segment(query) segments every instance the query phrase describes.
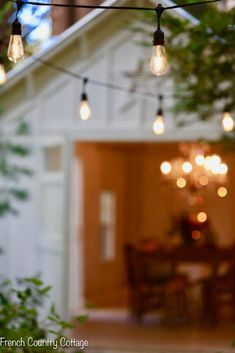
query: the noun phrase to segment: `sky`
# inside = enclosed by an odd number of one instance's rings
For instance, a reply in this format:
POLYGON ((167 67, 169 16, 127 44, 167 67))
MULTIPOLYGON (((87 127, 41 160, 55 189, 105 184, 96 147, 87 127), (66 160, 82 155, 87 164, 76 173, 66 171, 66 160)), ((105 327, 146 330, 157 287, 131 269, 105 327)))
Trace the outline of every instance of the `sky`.
MULTIPOLYGON (((27 36, 27 40, 29 44, 39 44, 44 45, 50 39, 52 26, 51 19, 51 8, 47 7, 32 5, 24 5, 19 14, 19 19, 22 24, 24 29, 24 34, 29 33, 27 36)), ((48 2, 49 1, 41 0, 44 2, 48 2)), ((12 22, 12 19, 9 20, 12 22)))

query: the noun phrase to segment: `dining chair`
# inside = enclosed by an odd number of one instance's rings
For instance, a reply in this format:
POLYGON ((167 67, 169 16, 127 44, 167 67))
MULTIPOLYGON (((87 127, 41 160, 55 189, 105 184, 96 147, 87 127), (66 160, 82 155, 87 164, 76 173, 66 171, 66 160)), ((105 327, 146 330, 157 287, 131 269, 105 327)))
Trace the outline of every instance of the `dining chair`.
POLYGON ((141 252, 133 244, 125 244, 125 259, 128 285, 130 294, 129 301, 129 305, 132 315, 137 321, 141 321, 143 317, 147 312, 155 310, 162 310, 164 317, 164 322, 168 323, 175 321, 180 317, 188 317, 187 286, 188 281, 186 276, 173 273, 170 262, 158 260, 157 252, 153 251, 149 252, 141 252))
POLYGON ((211 288, 212 288, 211 295, 213 306, 212 308, 213 320, 215 324, 219 323, 220 319, 223 315, 223 311, 225 308, 229 309, 229 313, 231 318, 231 320, 235 321, 235 267, 234 263, 230 263, 227 271, 223 274, 216 277, 213 282, 211 288))

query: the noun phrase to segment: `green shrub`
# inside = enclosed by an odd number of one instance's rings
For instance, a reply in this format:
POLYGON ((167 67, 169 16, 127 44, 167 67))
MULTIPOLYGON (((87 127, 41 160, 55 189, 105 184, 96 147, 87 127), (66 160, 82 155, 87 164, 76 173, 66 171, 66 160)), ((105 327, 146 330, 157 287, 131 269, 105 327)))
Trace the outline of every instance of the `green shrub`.
MULTIPOLYGON (((50 287, 44 286, 43 282, 37 278, 19 279, 15 285, 9 280, 5 280, 0 283, 0 338, 1 342, 0 353, 13 353, 62 352, 59 347, 60 338, 65 337, 65 330, 73 328, 73 325, 62 320, 53 305, 49 308, 49 313, 42 318, 42 305, 50 290, 50 287), (29 343, 42 341, 40 340, 50 340, 51 344, 33 347, 29 343), (10 347, 6 344, 8 341, 18 343, 21 347, 10 347)), ((80 316, 79 321, 83 321, 84 317, 80 316)))

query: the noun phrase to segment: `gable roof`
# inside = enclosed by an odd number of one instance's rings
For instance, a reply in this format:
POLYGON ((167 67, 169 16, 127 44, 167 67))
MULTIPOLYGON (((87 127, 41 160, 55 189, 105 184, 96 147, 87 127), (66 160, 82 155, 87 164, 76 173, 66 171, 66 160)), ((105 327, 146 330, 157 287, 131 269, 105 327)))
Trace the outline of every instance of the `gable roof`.
MULTIPOLYGON (((36 68, 43 64, 38 61, 35 61, 35 58, 47 60, 55 55, 61 51, 76 39, 78 35, 82 35, 93 25, 95 21, 102 21, 104 13, 112 14, 116 10, 96 9, 89 13, 77 22, 62 33, 53 39, 50 46, 41 50, 33 56, 31 56, 19 65, 17 66, 8 73, 8 80, 6 84, 2 87, 1 92, 6 90, 17 82, 28 73, 35 68, 36 68)), ((198 20, 183 9, 179 8, 174 10, 178 15, 194 23, 198 23, 198 20)), ((102 5, 108 6, 112 6, 120 4, 124 4, 128 0, 106 0, 102 5)), ((169 6, 175 5, 174 1, 168 0, 163 0, 164 5, 169 6)), ((150 3, 156 5, 155 1, 149 0, 150 3)))

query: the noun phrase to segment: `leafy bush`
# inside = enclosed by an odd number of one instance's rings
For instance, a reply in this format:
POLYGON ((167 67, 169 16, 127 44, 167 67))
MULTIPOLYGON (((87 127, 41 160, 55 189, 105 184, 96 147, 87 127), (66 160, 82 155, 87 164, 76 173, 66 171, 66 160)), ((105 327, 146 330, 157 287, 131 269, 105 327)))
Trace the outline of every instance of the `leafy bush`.
MULTIPOLYGON (((61 352, 59 346, 59 342, 62 337, 65 337, 65 330, 73 328, 73 325, 62 320, 53 305, 50 307, 49 312, 44 319, 41 317, 43 313, 40 313, 44 299, 47 297, 51 287, 44 286, 42 281, 37 278, 30 278, 18 280, 16 286, 13 286, 12 282, 8 280, 2 281, 0 284, 0 336, 4 338, 4 342, 24 342, 24 346, 21 343, 21 347, 8 347, 2 342, 0 343, 1 347, 0 349, 1 353, 35 353, 42 352, 46 353, 55 352, 61 352), (31 344, 28 344, 29 340, 34 341, 49 340, 55 344, 51 345, 44 345, 35 347, 31 347, 31 344), (57 342, 58 347, 54 348, 57 342)), ((84 320, 84 315, 78 318, 80 322, 84 320)))
MULTIPOLYGON (((20 201, 24 201, 28 199, 28 192, 20 183, 21 179, 25 176, 27 177, 32 175, 32 171, 24 166, 24 162, 31 153, 30 149, 25 145, 20 142, 15 142, 15 139, 11 138, 6 138, 0 130, 0 218, 10 213, 13 214, 17 214, 17 210, 15 206, 15 202, 20 201)), ((25 122, 21 122, 18 127, 15 133, 16 137, 27 136, 28 132, 28 127, 25 122)))
MULTIPOLYGON (((215 6, 199 6, 197 16, 199 21, 193 24, 189 21, 183 19, 172 15, 170 11, 163 13, 161 21, 162 28, 165 32, 166 42, 165 46, 169 57, 170 65, 170 75, 173 79, 175 94, 175 103, 174 110, 179 113, 189 113, 183 121, 179 120, 179 124, 191 123, 193 113, 197 120, 205 121, 222 116, 225 107, 234 113, 235 107, 235 63, 235 48, 234 43, 235 29, 234 25, 235 17, 235 7, 225 12, 221 11, 215 6)), ((156 14, 149 11, 143 13, 140 18, 144 23, 153 25, 156 29, 156 14)), ((151 45, 151 41, 153 29, 147 30, 140 27, 138 30, 146 35, 143 45, 151 45)))

